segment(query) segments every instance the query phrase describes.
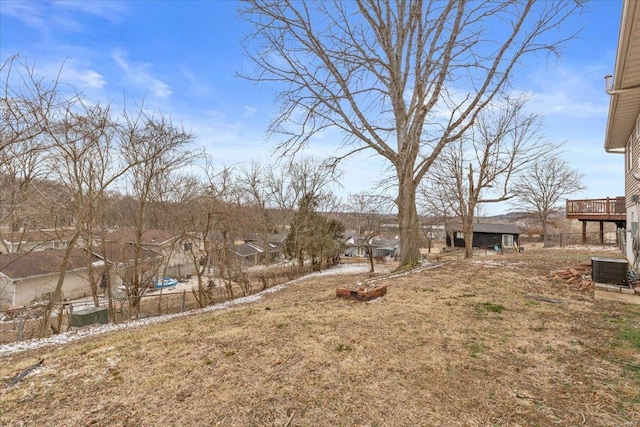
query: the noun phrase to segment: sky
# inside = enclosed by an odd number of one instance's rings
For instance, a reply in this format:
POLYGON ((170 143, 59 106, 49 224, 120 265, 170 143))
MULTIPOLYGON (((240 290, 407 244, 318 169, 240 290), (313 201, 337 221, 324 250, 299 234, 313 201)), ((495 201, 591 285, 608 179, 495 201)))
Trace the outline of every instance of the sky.
MULTIPOLYGON (((279 157, 273 153, 274 143, 267 139, 267 128, 276 111, 274 87, 238 78, 238 73, 251 71, 253 67, 243 52, 241 41, 249 32, 248 24, 238 17, 236 1, 34 1, 1 0, 0 5, 0 62, 16 54, 32 63, 39 74, 53 77, 59 72, 62 81, 82 90, 86 96, 100 102, 121 103, 123 99, 139 102, 143 99, 146 106, 171 116, 174 122, 182 124, 196 135, 195 144, 204 147, 218 165, 238 165, 253 160, 273 164, 279 157)), ((544 131, 549 141, 564 143, 563 156, 571 167, 583 173, 586 190, 570 195, 572 199, 613 197, 624 194, 623 155, 605 153, 603 146, 610 97, 605 92, 604 75, 613 74, 621 13, 622 2, 617 0, 598 0, 588 3, 585 13, 572 17, 566 24, 569 29, 583 28, 579 38, 565 43, 559 60, 524 62, 513 84, 514 89, 531 95, 527 108, 544 117, 544 131)), ((362 191, 369 192, 377 187, 386 165, 369 153, 350 158, 343 165, 343 188, 336 189, 341 196, 362 191)), ((307 150, 310 155, 322 157, 336 153, 340 140, 318 138, 307 150)), ((509 209, 509 205, 502 204, 484 209, 485 214, 496 214, 509 209)))

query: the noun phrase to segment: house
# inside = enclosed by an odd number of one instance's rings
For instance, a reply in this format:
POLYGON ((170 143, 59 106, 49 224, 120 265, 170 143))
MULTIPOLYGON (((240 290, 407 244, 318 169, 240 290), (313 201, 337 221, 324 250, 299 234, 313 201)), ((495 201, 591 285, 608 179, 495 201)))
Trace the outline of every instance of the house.
POLYGON ((375 257, 386 256, 395 257, 398 252, 399 240, 398 238, 388 238, 380 236, 374 236, 367 241, 366 237, 358 236, 351 233, 347 235, 346 234, 344 255, 350 257, 363 257, 368 255, 367 248, 370 244, 374 258, 375 257))
POLYGON ((614 73, 611 80, 611 76, 607 76, 607 93, 611 95, 609 108, 604 147, 607 153, 617 153, 625 155, 625 200, 626 216, 625 241, 624 246, 627 260, 632 263, 634 268, 639 268, 636 260, 640 259, 640 231, 638 226, 640 211, 640 4, 635 0, 624 0, 623 6, 614 73))
MULTIPOLYGON (((36 251, 20 254, 0 254, 0 308, 5 308, 13 306, 28 305, 41 300, 48 300, 50 293, 54 291, 58 281, 61 263, 66 250, 62 249, 49 249, 51 250, 36 251)), ((100 259, 92 254, 89 254, 80 247, 71 251, 65 274, 62 290, 63 299, 72 299, 91 295, 87 263, 91 263, 98 267, 105 265, 100 259)))
POLYGON ((249 244, 259 250, 261 254, 259 258, 259 262, 264 262, 267 255, 267 253, 270 260, 283 259, 287 236, 286 234, 267 234, 265 237, 257 233, 248 233, 242 240, 244 244, 249 244), (266 241, 266 249, 265 246, 265 239, 266 241))
POLYGON ((351 257, 362 257, 367 255, 365 244, 365 238, 357 234, 355 230, 346 230, 345 233, 345 247, 344 256, 351 257))
POLYGON ((253 266, 258 264, 262 254, 263 254, 264 250, 252 244, 248 244, 239 244, 235 245, 229 250, 230 254, 234 257, 238 264, 243 267, 248 267, 253 266))
POLYGON ((111 288, 115 289, 126 282, 133 283, 136 275, 135 269, 136 259, 138 260, 137 265, 137 269, 138 283, 145 283, 149 284, 154 281, 159 277, 163 275, 162 269, 164 257, 163 255, 142 247, 136 252, 135 244, 126 242, 104 242, 102 245, 92 248, 93 253, 101 260, 105 262, 109 271, 111 282, 111 288))
MULTIPOLYGON (((472 246, 478 248, 492 248, 495 246, 500 246, 504 248, 510 248, 519 243, 519 238, 520 230, 516 225, 509 224, 473 223, 473 241, 472 246)), ((455 247, 465 247, 465 238, 461 225, 457 225, 453 229, 455 247)), ((447 246, 451 246, 451 241, 450 236, 446 235, 447 246)))
MULTIPOLYGON (((74 229, 61 228, 57 229, 27 230, 14 232, 8 232, 0 233, 0 254, 17 253, 24 253, 38 250, 55 249, 65 249, 69 244, 75 231, 74 229)), ((80 246, 83 240, 79 238, 77 242, 80 246)))
POLYGON ((398 254, 399 242, 399 238, 386 238, 377 236, 372 238, 370 242, 372 247, 373 256, 378 257, 383 256, 394 257, 398 254))
MULTIPOLYGON (((149 229, 143 231, 140 237, 140 246, 146 249, 163 256, 168 275, 182 276, 182 270, 188 270, 192 268, 193 262, 191 254, 192 245, 199 245, 199 242, 194 242, 193 236, 183 236, 177 235, 165 230, 149 229)), ((105 242, 114 242, 135 244, 136 240, 136 229, 128 227, 106 234, 104 238, 105 242)))

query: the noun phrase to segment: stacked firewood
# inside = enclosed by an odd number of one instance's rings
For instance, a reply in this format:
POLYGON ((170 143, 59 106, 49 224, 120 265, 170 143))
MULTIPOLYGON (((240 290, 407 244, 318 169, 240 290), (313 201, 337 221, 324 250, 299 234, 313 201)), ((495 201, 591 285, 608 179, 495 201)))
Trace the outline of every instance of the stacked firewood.
POLYGON ((576 266, 567 269, 554 271, 550 273, 550 278, 555 281, 559 281, 583 290, 589 290, 593 288, 593 283, 591 279, 591 262, 583 262, 576 266))

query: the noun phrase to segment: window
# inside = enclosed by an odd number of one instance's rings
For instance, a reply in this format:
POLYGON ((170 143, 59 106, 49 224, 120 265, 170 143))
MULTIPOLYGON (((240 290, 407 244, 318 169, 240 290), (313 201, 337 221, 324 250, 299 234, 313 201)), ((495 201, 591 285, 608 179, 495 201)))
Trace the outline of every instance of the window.
POLYGON ((505 247, 513 247, 514 239, 513 240, 513 235, 509 234, 503 234, 502 237, 502 245, 505 247))
POLYGON ((185 242, 183 246, 184 250, 184 252, 188 252, 192 250, 193 244, 192 242, 185 242))
POLYGON ((464 232, 459 231, 457 232, 456 233, 456 238, 460 239, 464 239, 464 232))

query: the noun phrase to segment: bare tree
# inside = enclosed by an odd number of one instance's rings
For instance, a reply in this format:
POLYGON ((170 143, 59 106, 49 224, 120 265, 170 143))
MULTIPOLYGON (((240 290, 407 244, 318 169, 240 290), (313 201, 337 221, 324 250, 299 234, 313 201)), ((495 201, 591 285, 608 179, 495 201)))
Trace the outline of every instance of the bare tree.
POLYGON ((204 192, 202 196, 208 205, 206 209, 207 216, 210 221, 206 226, 209 230, 207 238, 207 250, 208 258, 224 285, 228 297, 234 299, 233 285, 236 283, 240 284, 241 290, 246 296, 250 291, 250 284, 248 280, 248 275, 239 259, 233 253, 235 240, 246 230, 246 212, 241 202, 238 178, 234 169, 226 167, 219 171, 215 171, 210 164, 205 167, 206 177, 204 192))
POLYGON ((566 161, 556 156, 552 155, 542 157, 536 161, 526 174, 519 177, 514 186, 513 190, 516 195, 514 202, 515 207, 523 208, 536 214, 541 226, 545 247, 547 244, 547 240, 549 217, 562 207, 558 204, 564 196, 586 189, 582 183, 583 175, 578 171, 571 168, 566 161))
MULTIPOLYGON (((58 205, 63 209, 68 209, 74 218, 71 236, 60 266, 60 272, 57 283, 49 303, 45 309, 40 333, 44 336, 48 333, 49 316, 55 306, 61 299, 63 286, 67 265, 71 252, 82 237, 90 256, 97 218, 96 213, 97 205, 104 194, 104 190, 123 174, 126 169, 118 162, 111 159, 110 148, 112 140, 110 109, 99 105, 87 105, 78 97, 51 117, 41 119, 48 122, 47 135, 50 141, 48 164, 53 176, 65 189, 69 199, 56 200, 51 198, 45 198, 45 202, 52 207, 58 205)), ((89 270, 89 281, 96 304, 97 284, 102 274, 96 272, 89 255, 87 259, 89 270)))
POLYGON ((514 176, 529 166, 545 152, 554 151, 558 144, 543 143, 543 137, 540 133, 541 120, 538 115, 524 113, 525 98, 510 99, 506 97, 504 103, 497 105, 495 109, 486 109, 479 114, 473 126, 457 141, 449 145, 443 152, 433 170, 431 187, 439 187, 438 199, 447 201, 450 209, 461 222, 465 243, 465 257, 470 258, 473 254, 473 222, 479 208, 484 205, 508 200, 516 196, 511 188, 514 176))
POLYGON ((264 258, 262 261, 267 264, 271 262, 271 254, 269 248, 269 235, 274 232, 275 224, 271 214, 276 204, 276 189, 271 186, 269 182, 276 182, 267 178, 269 174, 268 170, 273 170, 272 166, 261 166, 257 161, 253 161, 247 165, 240 167, 239 171, 238 182, 241 200, 241 203, 247 207, 253 215, 251 221, 253 231, 257 232, 261 245, 264 250, 264 258))
POLYGON ((384 212, 384 201, 381 197, 363 192, 349 195, 347 208, 356 218, 356 231, 364 246, 369 260, 371 274, 375 271, 374 265, 373 244, 373 239, 381 233, 382 219, 381 212, 384 212))
MULTIPOLYGON (((48 143, 46 136, 47 124, 45 119, 53 110, 61 108, 60 85, 58 81, 46 81, 35 74, 33 66, 15 54, 0 65, 0 223, 8 222, 13 233, 21 230, 26 232, 33 223, 43 219, 41 205, 34 196, 37 184, 43 182, 47 177, 47 170, 44 166, 45 151, 48 143)), ((52 210, 47 210, 49 219, 52 210)))
POLYGON ((127 293, 132 311, 136 315, 142 295, 150 284, 140 279, 146 275, 141 270, 145 265, 142 256, 142 235, 148 228, 147 216, 149 204, 162 198, 172 180, 172 175, 189 164, 195 154, 187 148, 193 139, 193 135, 181 127, 174 125, 171 119, 160 114, 149 114, 142 105, 132 114, 124 112, 125 123, 121 128, 121 151, 123 159, 130 166, 125 177, 125 189, 132 197, 132 201, 135 255, 131 280, 126 283, 127 293))
MULTIPOLYGON (((445 241, 448 236, 451 245, 450 249, 454 250, 454 229, 458 222, 454 210, 452 209, 451 196, 448 192, 448 186, 439 184, 437 179, 433 179, 438 175, 434 174, 431 178, 426 180, 418 187, 418 201, 422 214, 431 218, 430 225, 431 230, 425 230, 426 234, 432 232, 434 224, 442 225, 444 227, 445 241)), ((429 243, 429 249, 431 246, 431 240, 430 236, 426 236, 429 243)))
POLYGON ((306 145, 313 136, 331 127, 343 131, 345 152, 336 157, 336 161, 361 150, 372 149, 394 167, 397 181, 397 199, 401 264, 414 265, 420 258, 418 219, 415 199, 416 188, 446 145, 461 138, 482 110, 497 94, 505 89, 514 70, 529 54, 555 52, 560 44, 572 38, 573 34, 555 39, 548 34, 559 31, 561 23, 581 8, 580 2, 527 0, 506 2, 482 1, 477 2, 406 0, 383 2, 373 0, 306 2, 287 0, 248 0, 241 11, 254 30, 245 39, 245 49, 257 68, 256 73, 244 76, 257 81, 276 81, 280 110, 268 131, 285 136, 277 147, 283 154, 293 154, 306 145))

